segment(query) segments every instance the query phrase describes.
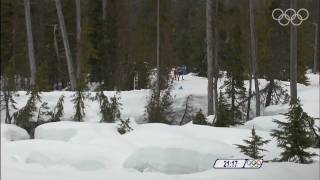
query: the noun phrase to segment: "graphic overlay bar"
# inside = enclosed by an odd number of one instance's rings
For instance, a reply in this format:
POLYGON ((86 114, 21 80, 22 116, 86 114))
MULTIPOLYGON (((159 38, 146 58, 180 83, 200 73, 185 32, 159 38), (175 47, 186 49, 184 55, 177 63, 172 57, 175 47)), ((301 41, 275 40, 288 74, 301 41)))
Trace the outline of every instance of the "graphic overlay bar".
POLYGON ((257 169, 261 168, 261 167, 263 163, 263 159, 217 159, 214 164, 213 167, 213 168, 218 169, 257 169))

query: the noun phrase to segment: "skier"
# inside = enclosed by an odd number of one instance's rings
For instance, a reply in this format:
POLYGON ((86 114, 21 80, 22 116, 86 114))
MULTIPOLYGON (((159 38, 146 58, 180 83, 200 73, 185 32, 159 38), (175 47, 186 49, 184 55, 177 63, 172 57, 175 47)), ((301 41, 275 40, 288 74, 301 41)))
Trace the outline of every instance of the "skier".
POLYGON ((174 80, 178 80, 178 68, 173 68, 173 78, 174 80))
POLYGON ((182 67, 178 67, 178 82, 180 78, 181 75, 182 80, 184 80, 183 76, 184 72, 183 74, 183 68, 182 67))

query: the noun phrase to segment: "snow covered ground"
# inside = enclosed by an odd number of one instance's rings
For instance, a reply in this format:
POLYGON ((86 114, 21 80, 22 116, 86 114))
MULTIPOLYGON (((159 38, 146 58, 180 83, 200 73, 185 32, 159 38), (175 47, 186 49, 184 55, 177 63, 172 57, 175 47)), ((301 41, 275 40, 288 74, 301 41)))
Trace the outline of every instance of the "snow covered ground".
MULTIPOLYGON (((257 134, 272 141, 263 147, 269 151, 265 153, 265 160, 270 160, 278 156, 281 151, 276 145, 276 141, 270 137, 270 130, 278 127, 271 121, 274 119, 285 120, 284 116, 278 114, 287 111, 288 105, 271 106, 264 111, 265 116, 256 118, 241 126, 230 128, 222 128, 194 125, 190 123, 183 126, 171 126, 163 124, 134 124, 132 132, 122 135, 117 132, 116 124, 96 123, 100 118, 98 104, 89 100, 86 101, 86 122, 70 122, 73 112, 73 107, 70 101, 72 92, 57 92, 42 93, 43 100, 48 102, 49 106, 53 107, 61 94, 66 96, 64 107, 65 111, 63 119, 67 121, 41 125, 36 130, 34 139, 30 140, 28 135, 24 130, 13 125, 6 125, 1 123, 1 179, 10 180, 90 180, 110 179, 115 180, 185 180, 244 179, 248 180, 252 179, 267 180, 273 179, 280 180, 319 180, 319 156, 315 157, 316 162, 306 165, 291 163, 278 163, 274 162, 264 163, 261 169, 233 170, 220 170, 211 168, 217 158, 248 158, 237 150, 233 144, 238 144, 250 135, 252 126, 255 126, 257 134)), ((184 81, 176 82, 173 94, 175 101, 174 107, 177 112, 182 112, 185 99, 189 95, 193 95, 192 104, 196 110, 201 109, 206 110, 206 79, 187 74, 184 81)), ((137 90, 135 91, 125 91, 121 93, 122 113, 123 117, 133 117, 139 122, 143 122, 144 108, 148 94, 148 90, 137 90)), ((298 94, 307 113, 315 118, 319 118, 319 75, 308 75, 311 86, 298 85, 298 94)), ((17 98, 18 106, 22 107, 28 99, 24 92, 19 92, 20 96, 17 98)), ((310 151, 319 153, 319 149, 310 149, 310 151)), ((110 96, 116 92, 105 92, 110 96)), ((262 88, 265 83, 261 83, 262 88)))

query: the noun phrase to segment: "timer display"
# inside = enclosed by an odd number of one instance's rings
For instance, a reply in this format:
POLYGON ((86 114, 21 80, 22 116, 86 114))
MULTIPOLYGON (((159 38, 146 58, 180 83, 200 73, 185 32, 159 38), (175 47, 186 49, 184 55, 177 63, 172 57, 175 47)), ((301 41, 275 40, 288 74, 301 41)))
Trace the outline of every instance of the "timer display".
POLYGON ((261 159, 217 159, 213 167, 216 169, 258 169, 262 166, 263 162, 263 160, 261 159))

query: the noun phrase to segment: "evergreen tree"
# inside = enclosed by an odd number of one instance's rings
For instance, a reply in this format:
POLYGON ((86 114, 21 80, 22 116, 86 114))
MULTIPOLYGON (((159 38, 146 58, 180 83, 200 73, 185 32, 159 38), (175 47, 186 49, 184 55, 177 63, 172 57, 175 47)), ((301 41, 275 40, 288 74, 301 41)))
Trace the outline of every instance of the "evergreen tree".
POLYGON ((85 115, 85 110, 84 112, 85 107, 84 102, 85 98, 84 94, 83 89, 82 87, 78 87, 76 92, 75 93, 72 97, 73 97, 72 101, 74 104, 75 113, 73 117, 74 122, 75 121, 79 121, 79 122, 83 121, 83 119, 85 115))
POLYGON ((281 156, 280 161, 288 161, 300 163, 308 163, 313 162, 311 158, 314 154, 307 152, 306 149, 312 146, 313 139, 312 138, 312 131, 309 124, 310 117, 304 112, 299 101, 290 105, 289 112, 285 114, 287 116, 288 122, 282 122, 278 120, 273 121, 278 124, 279 129, 273 130, 271 135, 276 138, 278 142, 278 146, 283 149, 281 156))
POLYGON ((249 140, 244 140, 244 143, 247 145, 242 145, 236 144, 237 148, 239 148, 241 152, 250 157, 255 159, 259 159, 263 158, 263 155, 261 155, 262 150, 263 151, 268 151, 262 148, 263 145, 268 143, 271 140, 263 140, 263 138, 257 135, 253 126, 251 133, 252 135, 249 140))
POLYGON ((38 110, 37 121, 36 120, 37 124, 37 125, 44 124, 46 121, 47 123, 47 118, 45 118, 52 114, 51 110, 50 112, 49 109, 48 104, 47 102, 43 102, 40 106, 38 110))
POLYGON ((15 84, 14 81, 14 65, 11 60, 10 63, 8 66, 5 70, 5 72, 3 77, 1 80, 1 87, 0 100, 0 104, 1 106, 0 111, 5 111, 5 123, 10 124, 11 124, 12 116, 10 113, 10 111, 15 110, 17 110, 16 106, 16 102, 14 99, 15 96, 19 96, 18 95, 15 90, 16 90, 15 84))
POLYGON ((120 119, 120 123, 118 128, 118 132, 121 134, 124 134, 133 130, 132 126, 131 128, 130 125, 130 118, 128 118, 125 120, 120 119))
POLYGON ((108 98, 103 92, 102 89, 99 93, 98 91, 95 98, 95 100, 98 100, 100 108, 100 112, 102 116, 100 122, 113 122, 113 121, 110 117, 110 104, 108 98))
POLYGON ((230 107, 230 105, 224 97, 224 95, 221 91, 219 96, 218 103, 218 112, 216 112, 216 117, 215 126, 218 127, 229 127, 230 125, 234 125, 234 122, 232 118, 232 113, 230 107))
POLYGON ((200 109, 195 116, 193 120, 193 124, 204 125, 208 125, 207 120, 206 122, 206 118, 201 109, 200 109))
POLYGON ((172 86, 173 85, 169 84, 167 89, 163 90, 160 94, 160 97, 157 97, 155 88, 153 87, 151 90, 151 94, 150 98, 146 107, 145 118, 146 121, 150 123, 161 123, 170 124, 172 119, 173 113, 172 109, 173 99, 171 95, 172 86))
POLYGON ((51 117, 50 121, 53 122, 61 121, 61 117, 63 116, 64 112, 64 105, 63 107, 64 99, 64 95, 61 95, 55 107, 54 108, 53 112, 51 113, 51 117))
POLYGON ((106 95, 104 95, 103 91, 101 91, 96 94, 95 100, 98 100, 100 108, 100 112, 102 116, 100 122, 114 123, 115 122, 121 120, 121 110, 120 112, 121 106, 122 104, 118 101, 120 101, 120 95, 118 91, 114 96, 110 98, 110 101, 106 95))
POLYGON ((1 98, 1 107, 0 111, 6 110, 5 111, 5 123, 10 124, 11 124, 12 116, 10 113, 10 111, 18 109, 16 107, 16 101, 14 100, 14 96, 18 95, 14 93, 14 92, 7 89, 2 91, 1 92, 0 96, 1 98))
POLYGON ((25 106, 13 114, 14 119, 14 123, 18 126, 22 128, 26 129, 30 136, 33 137, 34 133, 34 129, 36 128, 37 124, 37 123, 34 119, 33 121, 34 114, 37 110, 37 102, 41 102, 41 98, 37 89, 37 88, 34 87, 28 94, 30 94, 30 96, 25 106))
POLYGON ((78 81, 81 81, 79 82, 86 80, 87 76, 89 73, 89 60, 92 58, 96 58, 97 54, 96 49, 95 50, 90 40, 90 35, 92 32, 93 31, 88 22, 88 18, 86 18, 86 19, 82 26, 80 42, 78 43, 78 47, 77 56, 79 57, 78 60, 78 71, 81 71, 79 72, 78 73, 78 81))
POLYGON ((110 98, 110 109, 109 107, 110 115, 110 120, 114 122, 120 120, 121 118, 121 113, 120 108, 122 104, 119 102, 121 98, 119 92, 117 92, 114 96, 110 98))
POLYGON ((40 92, 41 91, 50 91, 52 88, 50 86, 48 74, 48 63, 45 62, 41 64, 37 70, 36 75, 36 84, 40 92))
POLYGON ((223 55, 221 58, 224 63, 220 65, 226 72, 226 80, 224 81, 224 85, 226 89, 225 92, 230 100, 231 104, 230 111, 231 109, 231 115, 233 120, 233 124, 238 124, 242 122, 243 116, 242 110, 244 107, 239 102, 246 98, 245 92, 246 90, 244 86, 244 72, 245 70, 241 55, 242 53, 241 48, 242 50, 241 41, 241 31, 239 26, 235 26, 232 31, 226 34, 226 42, 223 49, 223 55))
POLYGON ((289 102, 289 97, 290 97, 287 90, 283 87, 282 82, 277 80, 271 79, 270 80, 266 87, 261 91, 262 93, 262 95, 264 95, 266 100, 265 105, 265 107, 272 105, 275 105, 280 103, 284 104, 289 102))

